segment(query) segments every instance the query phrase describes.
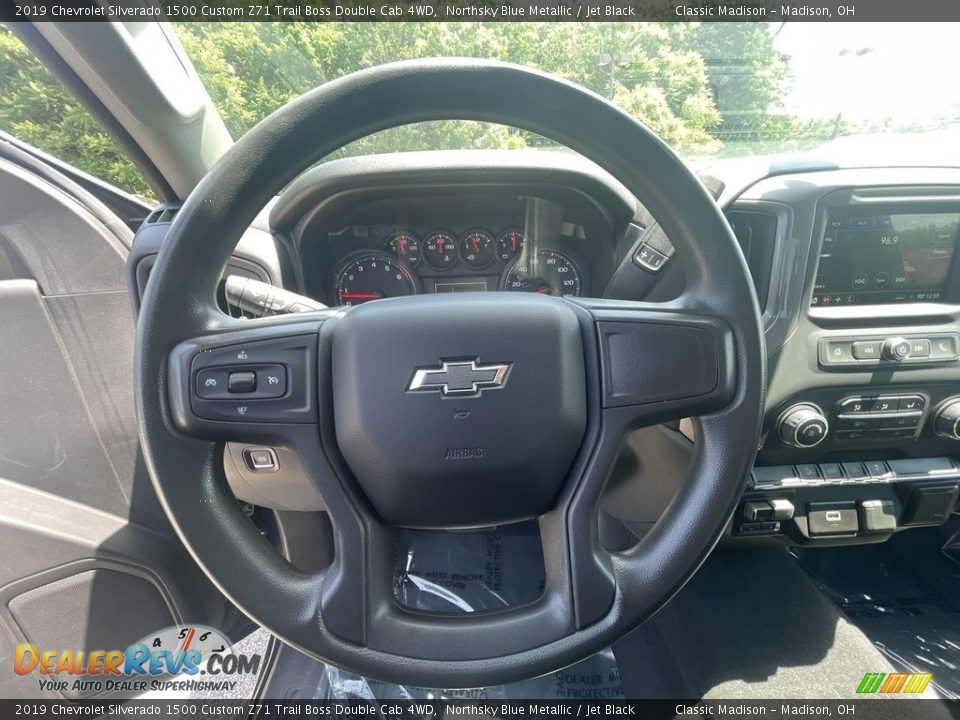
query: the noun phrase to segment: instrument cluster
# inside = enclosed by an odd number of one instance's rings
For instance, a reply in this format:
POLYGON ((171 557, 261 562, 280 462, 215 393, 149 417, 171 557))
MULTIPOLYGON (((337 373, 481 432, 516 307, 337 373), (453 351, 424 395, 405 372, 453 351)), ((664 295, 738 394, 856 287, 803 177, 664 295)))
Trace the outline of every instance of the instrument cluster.
POLYGON ((331 299, 336 305, 349 306, 384 298, 424 293, 432 293, 497 290, 549 294, 557 296, 580 296, 585 290, 583 263, 570 254, 550 244, 529 240, 525 231, 518 227, 504 227, 495 232, 483 227, 472 227, 459 233, 442 227, 420 234, 404 228, 352 227, 342 232, 360 236, 367 248, 350 253, 337 262, 331 284, 333 290, 331 299), (377 241, 383 235, 382 244, 377 241))

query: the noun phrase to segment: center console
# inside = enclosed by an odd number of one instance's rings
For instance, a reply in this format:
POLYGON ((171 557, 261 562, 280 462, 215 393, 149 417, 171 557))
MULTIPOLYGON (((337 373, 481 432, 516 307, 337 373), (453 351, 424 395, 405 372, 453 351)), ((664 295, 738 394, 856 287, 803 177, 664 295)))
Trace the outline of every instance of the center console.
POLYGON ((790 205, 795 255, 782 254, 791 264, 779 269, 783 294, 773 322, 768 323, 769 383, 764 432, 749 487, 730 527, 734 537, 769 536, 792 544, 829 545, 879 541, 902 529, 943 524, 957 507, 960 479, 960 174, 946 173, 955 184, 884 183, 882 179, 912 176, 907 170, 827 172, 804 176, 804 184, 770 180, 756 191, 753 201, 790 205), (854 177, 859 182, 831 184, 854 177))

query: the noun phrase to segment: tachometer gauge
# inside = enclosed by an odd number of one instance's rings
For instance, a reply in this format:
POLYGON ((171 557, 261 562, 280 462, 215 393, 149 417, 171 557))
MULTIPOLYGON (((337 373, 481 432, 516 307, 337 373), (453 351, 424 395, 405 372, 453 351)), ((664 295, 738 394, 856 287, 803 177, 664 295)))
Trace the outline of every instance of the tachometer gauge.
POLYGON ((484 268, 493 261, 495 254, 495 241, 490 234, 482 230, 471 230, 464 234, 460 241, 460 254, 464 263, 470 267, 476 269, 484 268))
POLYGON ((413 267, 419 264, 421 257, 420 241, 416 236, 408 232, 396 232, 387 239, 385 246, 388 251, 403 263, 413 267))
POLYGON ((542 249, 531 254, 522 256, 507 269, 503 277, 502 286, 504 290, 577 297, 582 294, 582 276, 575 263, 567 256, 555 250, 542 249))
POLYGON ((416 294, 419 290, 417 279, 403 263, 385 253, 377 252, 366 252, 353 256, 344 261, 335 276, 335 293, 337 303, 342 306, 350 306, 384 298, 416 294))
POLYGON ((445 269, 456 265, 458 258, 458 247, 453 235, 449 232, 440 230, 432 233, 426 237, 423 246, 423 253, 428 264, 437 269, 445 269))
POLYGON ((525 245, 525 237, 519 230, 513 229, 508 229, 501 233, 497 241, 497 255, 500 261, 504 263, 508 263, 523 252, 525 245))

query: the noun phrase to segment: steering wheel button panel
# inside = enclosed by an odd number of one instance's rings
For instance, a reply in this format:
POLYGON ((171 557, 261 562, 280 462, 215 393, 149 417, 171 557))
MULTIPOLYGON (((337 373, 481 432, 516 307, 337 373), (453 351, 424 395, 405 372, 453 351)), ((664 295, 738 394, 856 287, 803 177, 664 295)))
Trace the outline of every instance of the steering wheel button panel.
POLYGON ((204 421, 290 423, 316 422, 316 356, 317 336, 313 334, 208 348, 182 346, 176 351, 180 356, 172 367, 187 365, 194 381, 188 385, 192 391, 189 398, 174 398, 174 411, 187 422, 194 425, 204 421), (193 412, 185 412, 188 405, 193 412))

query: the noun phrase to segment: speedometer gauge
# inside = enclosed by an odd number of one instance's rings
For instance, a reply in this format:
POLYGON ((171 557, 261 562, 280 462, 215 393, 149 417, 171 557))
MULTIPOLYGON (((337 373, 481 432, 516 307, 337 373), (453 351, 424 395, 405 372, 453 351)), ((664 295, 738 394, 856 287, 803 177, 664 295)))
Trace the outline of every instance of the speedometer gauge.
POLYGON ((342 306, 351 306, 378 299, 415 294, 419 291, 416 278, 404 264, 389 255, 379 252, 366 252, 346 259, 335 276, 335 291, 337 303, 342 306))
POLYGON ((522 256, 504 272, 502 284, 504 290, 577 297, 582 294, 582 276, 575 263, 567 256, 555 250, 542 249, 531 254, 522 256))

